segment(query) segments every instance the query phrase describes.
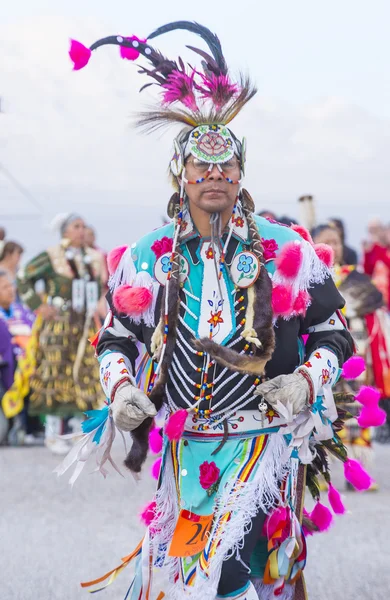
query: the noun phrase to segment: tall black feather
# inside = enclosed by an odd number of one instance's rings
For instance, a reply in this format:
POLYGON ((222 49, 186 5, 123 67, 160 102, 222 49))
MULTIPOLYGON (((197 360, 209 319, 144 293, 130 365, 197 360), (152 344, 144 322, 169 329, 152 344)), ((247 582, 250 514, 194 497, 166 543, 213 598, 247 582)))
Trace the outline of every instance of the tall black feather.
POLYGON ((189 21, 176 21, 165 25, 158 28, 150 34, 147 38, 149 40, 171 31, 178 30, 186 30, 198 35, 206 42, 219 68, 220 72, 219 74, 226 75, 228 71, 227 65, 223 54, 221 44, 217 35, 212 33, 208 28, 198 23, 189 21))

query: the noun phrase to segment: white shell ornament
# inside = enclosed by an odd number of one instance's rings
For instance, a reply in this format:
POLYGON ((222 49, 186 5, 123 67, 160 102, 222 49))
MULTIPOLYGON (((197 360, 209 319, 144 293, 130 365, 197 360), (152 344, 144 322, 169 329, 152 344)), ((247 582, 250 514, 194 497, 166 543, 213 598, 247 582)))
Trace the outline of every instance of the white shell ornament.
POLYGON ((233 260, 230 270, 232 279, 235 285, 241 288, 248 288, 256 281, 260 273, 260 269, 261 267, 258 259, 255 254, 249 251, 238 253, 233 260))
POLYGON ((180 145, 176 139, 174 141, 174 153, 171 160, 170 164, 170 168, 172 173, 175 177, 179 177, 181 175, 183 168, 183 158, 182 151, 180 145))
MULTIPOLYGON (((168 275, 171 269, 171 253, 164 253, 156 262, 154 268, 154 276, 156 280, 161 284, 159 285, 165 286, 168 275)), ((187 279, 189 272, 189 264, 186 258, 180 255, 180 264, 179 277, 181 284, 187 279)))

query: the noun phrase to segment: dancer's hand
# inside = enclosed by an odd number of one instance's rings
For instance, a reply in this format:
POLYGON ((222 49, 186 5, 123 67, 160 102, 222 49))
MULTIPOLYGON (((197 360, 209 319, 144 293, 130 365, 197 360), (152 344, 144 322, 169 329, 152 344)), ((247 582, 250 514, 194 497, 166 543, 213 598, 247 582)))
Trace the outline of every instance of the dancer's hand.
POLYGON ((297 372, 287 375, 281 375, 259 385, 256 390, 255 394, 264 396, 265 401, 269 404, 274 407, 279 403, 291 409, 294 416, 308 406, 311 396, 311 389, 309 381, 301 373, 297 372))
POLYGON ((145 419, 156 415, 156 409, 154 405, 144 393, 129 382, 125 380, 117 389, 114 395, 113 401, 110 406, 115 425, 123 431, 127 432, 136 429, 145 419))

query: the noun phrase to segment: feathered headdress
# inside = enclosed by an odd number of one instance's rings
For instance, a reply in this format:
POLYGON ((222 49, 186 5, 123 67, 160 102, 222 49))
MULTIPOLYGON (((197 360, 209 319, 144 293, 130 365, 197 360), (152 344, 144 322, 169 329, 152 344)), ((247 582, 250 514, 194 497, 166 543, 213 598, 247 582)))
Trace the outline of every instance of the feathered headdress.
POLYGON ((141 66, 139 73, 146 75, 154 81, 143 86, 140 91, 151 85, 156 84, 161 88, 161 105, 155 110, 141 113, 137 124, 150 131, 172 123, 178 123, 194 128, 200 125, 210 125, 214 124, 227 125, 240 112, 243 107, 255 94, 257 90, 247 77, 241 75, 237 83, 231 80, 219 38, 207 28, 197 23, 186 21, 177 21, 158 28, 144 40, 134 35, 129 37, 119 36, 111 36, 98 40, 88 48, 79 42, 72 40, 69 54, 76 71, 88 65, 93 50, 105 45, 118 45, 120 49, 120 56, 124 59, 135 61, 142 55, 150 63, 151 67, 141 66), (175 60, 170 60, 150 45, 149 41, 161 35, 176 30, 186 30, 200 36, 207 44, 209 52, 190 46, 186 46, 201 58, 201 68, 198 69, 191 65, 186 65, 180 57, 175 60))

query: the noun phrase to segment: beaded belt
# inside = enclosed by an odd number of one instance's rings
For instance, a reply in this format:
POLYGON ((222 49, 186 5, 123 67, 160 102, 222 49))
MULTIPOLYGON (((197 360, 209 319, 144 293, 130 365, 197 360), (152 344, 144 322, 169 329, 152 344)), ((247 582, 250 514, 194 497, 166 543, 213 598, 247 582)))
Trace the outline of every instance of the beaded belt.
MULTIPOLYGON (((263 416, 258 410, 239 410, 230 416, 227 420, 228 435, 230 437, 244 433, 252 433, 255 435, 276 431, 279 427, 287 425, 286 419, 281 418, 274 409, 269 408, 263 416)), ((196 414, 190 413, 187 417, 184 434, 186 436, 217 439, 224 436, 225 428, 220 416, 216 417, 200 412, 196 414)))

